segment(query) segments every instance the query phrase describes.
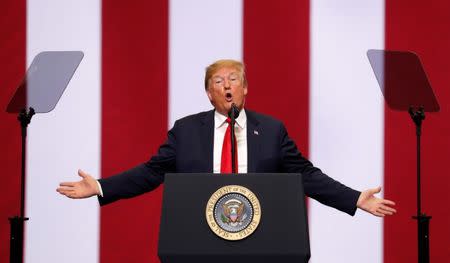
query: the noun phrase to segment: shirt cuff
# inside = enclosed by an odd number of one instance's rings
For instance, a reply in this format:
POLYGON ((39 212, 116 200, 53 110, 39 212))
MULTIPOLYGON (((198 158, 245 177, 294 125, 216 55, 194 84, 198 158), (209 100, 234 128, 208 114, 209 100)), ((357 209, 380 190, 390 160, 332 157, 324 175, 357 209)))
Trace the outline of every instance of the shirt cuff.
POLYGON ((97 182, 100 194, 99 192, 99 196, 103 197, 103 193, 101 185, 99 181, 97 179, 96 183, 97 182))

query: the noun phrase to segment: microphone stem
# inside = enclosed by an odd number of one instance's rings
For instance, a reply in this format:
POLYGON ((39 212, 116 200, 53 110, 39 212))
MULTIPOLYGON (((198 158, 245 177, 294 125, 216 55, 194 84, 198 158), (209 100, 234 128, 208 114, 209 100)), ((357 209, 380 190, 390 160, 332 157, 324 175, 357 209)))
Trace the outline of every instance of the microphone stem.
POLYGON ((231 146, 232 166, 232 173, 235 174, 237 173, 236 162, 236 150, 237 150, 235 146, 236 145, 235 130, 234 131, 235 123, 235 118, 239 115, 239 111, 236 105, 233 103, 231 108, 230 111, 231 127, 231 131, 230 135, 231 139, 231 146))

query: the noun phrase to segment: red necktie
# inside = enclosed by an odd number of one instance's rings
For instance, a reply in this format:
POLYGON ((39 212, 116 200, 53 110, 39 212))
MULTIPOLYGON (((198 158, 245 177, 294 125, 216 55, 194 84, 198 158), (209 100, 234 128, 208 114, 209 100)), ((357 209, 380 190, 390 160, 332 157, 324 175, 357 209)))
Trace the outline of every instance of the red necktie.
MULTIPOLYGON (((224 138, 222 150, 221 165, 221 173, 232 173, 232 167, 231 146, 231 119, 227 117, 226 121, 228 125, 224 138)), ((238 172, 237 144, 235 139, 235 158, 236 172, 238 172)))

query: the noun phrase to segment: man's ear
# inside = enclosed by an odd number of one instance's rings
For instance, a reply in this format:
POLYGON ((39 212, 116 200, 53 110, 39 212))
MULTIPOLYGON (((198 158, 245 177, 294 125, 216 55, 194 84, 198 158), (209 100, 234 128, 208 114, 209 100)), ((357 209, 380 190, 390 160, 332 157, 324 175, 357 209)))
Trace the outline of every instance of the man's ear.
POLYGON ((208 97, 211 103, 212 103, 212 96, 209 90, 209 87, 205 90, 208 97))
POLYGON ((244 96, 246 96, 248 92, 248 90, 247 86, 248 85, 244 86, 244 96))

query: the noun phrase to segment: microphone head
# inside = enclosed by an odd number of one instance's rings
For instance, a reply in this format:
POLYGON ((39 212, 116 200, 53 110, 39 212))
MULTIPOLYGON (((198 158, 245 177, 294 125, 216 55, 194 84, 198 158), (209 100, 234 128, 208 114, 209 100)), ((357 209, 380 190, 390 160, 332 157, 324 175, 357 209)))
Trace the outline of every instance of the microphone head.
POLYGON ((233 117, 234 115, 234 119, 238 118, 240 112, 238 107, 237 107, 235 103, 232 103, 231 108, 228 113, 228 116, 231 118, 233 118, 232 115, 233 117))

